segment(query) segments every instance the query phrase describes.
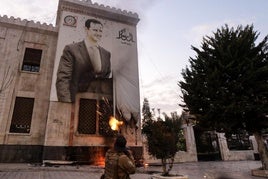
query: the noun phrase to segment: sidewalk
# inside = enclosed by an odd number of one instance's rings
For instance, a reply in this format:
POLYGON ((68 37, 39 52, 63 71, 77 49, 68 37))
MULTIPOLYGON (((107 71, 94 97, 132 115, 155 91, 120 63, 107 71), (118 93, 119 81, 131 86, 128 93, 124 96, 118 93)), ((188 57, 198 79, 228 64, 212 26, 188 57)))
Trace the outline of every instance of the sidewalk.
MULTIPOLYGON (((26 164, 14 164, 0 163, 0 179, 99 179, 103 171, 103 167, 84 165, 79 166, 71 165, 63 165, 45 166, 26 164)), ((250 173, 251 169, 259 168, 261 165, 260 161, 226 161, 216 162, 196 162, 175 164, 173 168, 171 173, 182 174, 188 175, 190 179, 216 179, 222 177, 221 179, 262 179, 262 177, 253 177, 250 173)), ((150 166, 145 168, 143 167, 137 168, 137 174, 131 175, 131 179, 150 179, 153 173, 157 173, 161 172, 161 166, 150 166)))

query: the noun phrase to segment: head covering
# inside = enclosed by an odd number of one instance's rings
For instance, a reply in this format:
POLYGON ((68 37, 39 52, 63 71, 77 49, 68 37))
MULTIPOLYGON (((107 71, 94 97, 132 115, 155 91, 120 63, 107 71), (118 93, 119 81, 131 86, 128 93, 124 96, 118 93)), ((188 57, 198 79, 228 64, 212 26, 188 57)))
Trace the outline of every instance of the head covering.
POLYGON ((122 135, 118 135, 115 141, 114 145, 114 149, 119 152, 122 151, 122 152, 126 150, 126 144, 127 142, 124 136, 122 135))

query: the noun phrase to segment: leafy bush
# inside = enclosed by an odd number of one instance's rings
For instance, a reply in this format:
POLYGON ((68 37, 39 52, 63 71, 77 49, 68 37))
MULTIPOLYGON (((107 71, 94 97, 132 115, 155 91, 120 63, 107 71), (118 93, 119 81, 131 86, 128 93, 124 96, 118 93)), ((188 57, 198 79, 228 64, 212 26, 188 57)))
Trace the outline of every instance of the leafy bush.
POLYGON ((167 176, 171 170, 173 166, 174 160, 174 158, 180 147, 179 143, 181 136, 180 138, 182 120, 178 115, 174 114, 170 117, 165 114, 164 113, 165 119, 166 120, 161 120, 161 119, 156 121, 151 119, 146 120, 143 125, 142 132, 147 138, 148 146, 148 150, 149 154, 150 154, 158 159, 161 159, 161 161, 163 169, 163 176, 167 176), (167 170, 167 166, 168 164, 168 168, 167 170))

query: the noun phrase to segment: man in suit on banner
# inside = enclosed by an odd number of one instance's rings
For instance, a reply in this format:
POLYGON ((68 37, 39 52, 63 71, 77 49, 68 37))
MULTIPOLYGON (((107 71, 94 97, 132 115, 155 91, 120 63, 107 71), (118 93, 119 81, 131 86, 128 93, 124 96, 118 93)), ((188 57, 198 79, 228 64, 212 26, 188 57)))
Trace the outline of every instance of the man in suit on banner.
POLYGON ((61 102, 75 102, 75 97, 77 92, 85 92, 89 90, 91 83, 97 80, 98 81, 112 77, 111 76, 111 64, 110 60, 111 56, 111 53, 102 47, 97 44, 102 39, 102 34, 103 26, 101 22, 95 19, 88 19, 85 23, 86 35, 88 36, 83 41, 67 45, 65 47, 59 63, 57 74, 56 87, 58 99, 61 102))

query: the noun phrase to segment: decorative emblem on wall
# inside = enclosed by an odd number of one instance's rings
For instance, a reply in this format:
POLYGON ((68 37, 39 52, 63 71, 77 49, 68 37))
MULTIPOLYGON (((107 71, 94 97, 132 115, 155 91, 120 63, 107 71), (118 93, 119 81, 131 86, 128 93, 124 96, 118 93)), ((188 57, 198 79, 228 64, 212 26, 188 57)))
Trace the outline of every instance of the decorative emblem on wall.
POLYGON ((72 26, 72 27, 76 27, 77 23, 77 17, 69 15, 68 15, 64 17, 64 21, 63 25, 72 26))

